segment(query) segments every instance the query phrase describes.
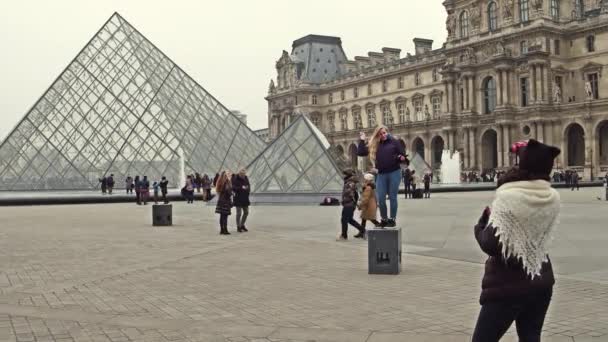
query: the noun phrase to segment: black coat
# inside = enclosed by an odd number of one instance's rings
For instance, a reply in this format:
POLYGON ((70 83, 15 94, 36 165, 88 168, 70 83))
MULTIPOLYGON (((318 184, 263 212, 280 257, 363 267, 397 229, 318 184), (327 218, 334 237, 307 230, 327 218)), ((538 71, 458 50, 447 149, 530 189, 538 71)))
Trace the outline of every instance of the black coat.
POLYGON ((496 301, 528 295, 534 293, 541 292, 552 288, 555 282, 552 266, 550 261, 543 263, 540 276, 535 276, 534 279, 527 275, 522 263, 513 256, 505 260, 502 254, 502 245, 499 241, 499 238, 495 236, 496 230, 492 225, 488 225, 488 216, 482 215, 478 223, 474 228, 475 236, 482 250, 489 256, 485 264, 485 270, 482 282, 482 292, 480 298, 481 305, 489 301, 496 301))
POLYGON ((250 193, 250 184, 247 176, 242 177, 238 174, 233 177, 232 185, 234 193, 234 207, 246 207, 250 205, 249 195, 250 193))
POLYGON ((229 215, 231 214, 232 200, 232 185, 228 182, 224 184, 224 188, 218 195, 218 200, 216 206, 215 212, 219 214, 224 214, 229 215))

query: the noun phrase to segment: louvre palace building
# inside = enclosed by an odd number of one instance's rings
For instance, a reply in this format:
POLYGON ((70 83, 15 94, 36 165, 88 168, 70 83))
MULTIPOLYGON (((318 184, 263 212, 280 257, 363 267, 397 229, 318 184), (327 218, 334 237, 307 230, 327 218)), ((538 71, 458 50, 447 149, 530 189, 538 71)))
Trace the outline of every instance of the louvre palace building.
POLYGON ((447 42, 435 49, 432 40, 415 38, 413 53, 402 54, 400 49, 385 47, 379 51, 348 59, 338 37, 310 35, 294 40, 290 54, 285 50, 276 63, 277 79, 271 81, 267 98, 270 139, 278 137, 298 113, 305 113, 326 136, 336 150, 357 168, 356 146, 360 130, 370 134, 378 124, 385 124, 411 155, 418 154, 433 168, 440 166, 442 150, 459 151, 463 170, 503 169, 515 163, 508 147, 514 142, 531 138, 560 147, 562 152, 554 168, 576 170, 587 180, 605 175, 608 169, 608 0, 446 0, 443 4, 448 14, 446 22, 447 42))

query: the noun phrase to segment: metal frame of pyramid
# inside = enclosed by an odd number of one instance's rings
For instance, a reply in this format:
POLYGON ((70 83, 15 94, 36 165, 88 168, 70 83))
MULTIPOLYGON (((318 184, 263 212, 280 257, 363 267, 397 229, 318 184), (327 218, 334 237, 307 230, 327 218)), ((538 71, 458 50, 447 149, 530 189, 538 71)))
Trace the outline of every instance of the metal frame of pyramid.
POLYGON ((328 151, 329 143, 321 132, 303 115, 299 115, 294 121, 253 160, 247 168, 252 188, 252 194, 291 194, 304 193, 308 194, 339 193, 342 189, 342 179, 340 170, 328 151), (297 137, 298 130, 303 125, 310 134, 305 137, 297 137), (290 182, 285 174, 288 169, 290 173, 290 182), (277 171, 285 172, 277 178, 277 171), (318 148, 317 152, 313 152, 314 148, 318 148), (330 184, 335 186, 327 188, 330 184))
POLYGON ((114 13, 72 60, 0 144, 0 190, 46 190, 91 189, 99 187, 98 178, 113 173, 118 186, 123 185, 125 176, 145 175, 158 178, 165 175, 173 185, 177 185, 181 175, 178 150, 182 148, 187 170, 213 174, 223 169, 235 169, 248 164, 267 146, 260 138, 151 42, 117 13, 114 13))

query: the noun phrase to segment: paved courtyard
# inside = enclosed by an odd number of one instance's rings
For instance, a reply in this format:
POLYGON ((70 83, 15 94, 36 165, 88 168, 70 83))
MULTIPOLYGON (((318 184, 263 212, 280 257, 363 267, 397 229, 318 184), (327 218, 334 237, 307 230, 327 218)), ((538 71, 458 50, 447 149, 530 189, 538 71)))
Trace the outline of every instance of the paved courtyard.
MULTIPOLYGON (((174 204, 174 226, 165 228, 151 227, 151 207, 132 204, 81 205, 0 208, 0 341, 233 341, 346 341, 350 342, 425 341, 469 341, 479 308, 478 298, 484 258, 472 237, 472 226, 494 193, 488 192, 438 194, 429 200, 400 200, 398 224, 403 227, 405 250, 403 270, 399 276, 367 275, 366 241, 336 242, 340 208, 312 206, 258 206, 250 208, 249 233, 237 234, 230 216, 232 236, 219 236, 214 210, 200 202, 190 205, 183 202, 174 204)), ((596 200, 599 188, 573 192, 561 190, 563 205, 561 224, 555 238, 552 255, 558 281, 546 322, 543 341, 608 341, 608 202, 596 200)), ((515 341, 512 329, 504 341, 515 341)))

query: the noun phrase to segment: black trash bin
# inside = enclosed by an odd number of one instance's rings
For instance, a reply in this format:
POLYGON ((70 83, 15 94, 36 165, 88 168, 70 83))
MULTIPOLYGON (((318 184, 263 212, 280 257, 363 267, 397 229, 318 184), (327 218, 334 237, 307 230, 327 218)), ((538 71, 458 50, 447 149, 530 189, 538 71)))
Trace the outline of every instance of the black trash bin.
POLYGON ((367 230, 368 248, 368 274, 399 274, 401 270, 401 259, 402 255, 401 244, 401 228, 390 228, 386 229, 371 229, 367 230))
POLYGON ((153 226, 172 226, 172 204, 154 204, 152 207, 152 218, 153 226))

